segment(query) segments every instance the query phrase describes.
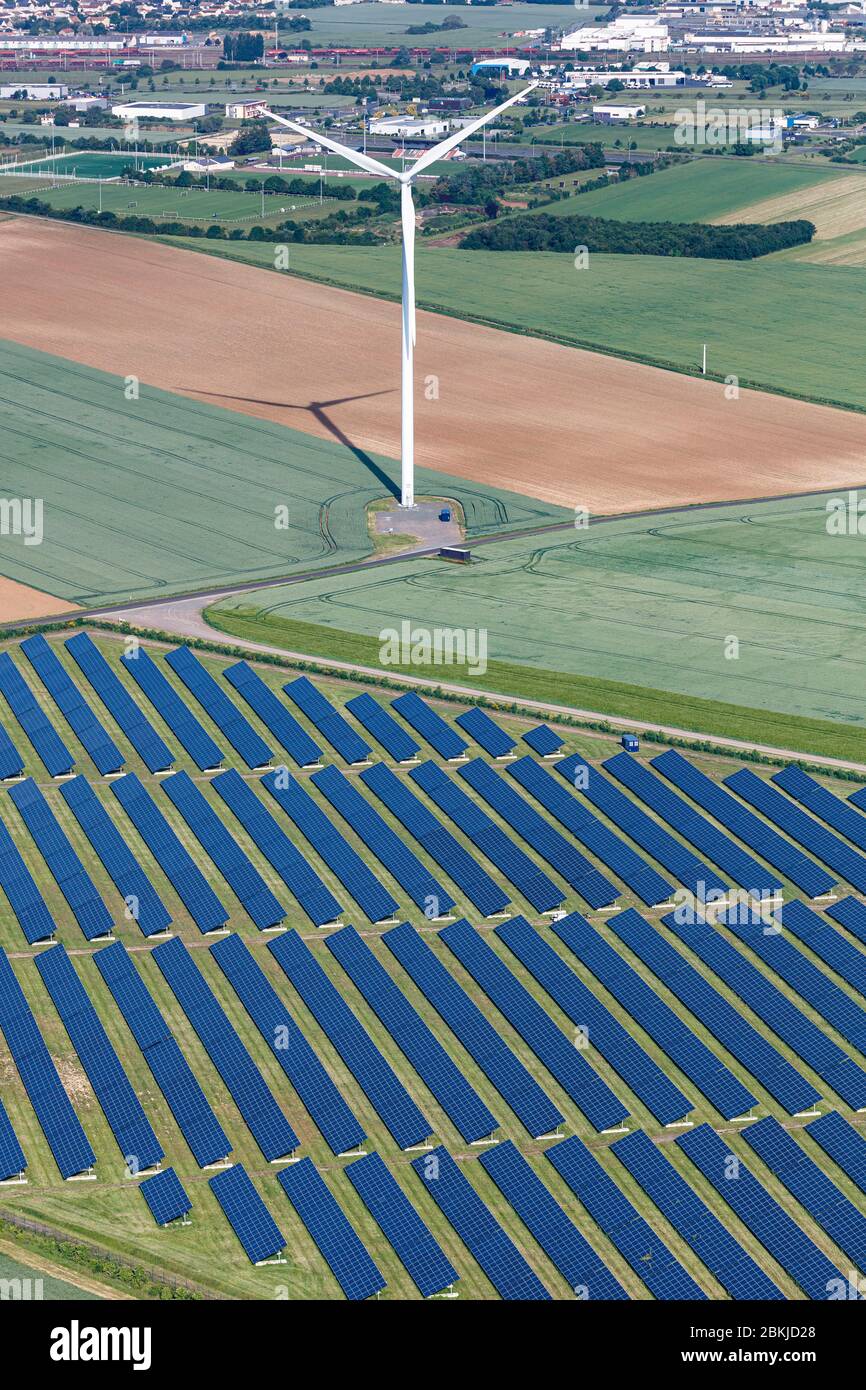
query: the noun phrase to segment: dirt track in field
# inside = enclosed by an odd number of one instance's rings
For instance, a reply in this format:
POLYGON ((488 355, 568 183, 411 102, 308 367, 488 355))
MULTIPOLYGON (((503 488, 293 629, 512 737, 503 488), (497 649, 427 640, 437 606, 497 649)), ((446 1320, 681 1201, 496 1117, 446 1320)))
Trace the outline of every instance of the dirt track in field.
MULTIPOLYGON (((866 475, 866 417, 755 391, 728 402, 718 384, 421 312, 416 367, 416 460, 420 464, 571 507, 584 506, 597 513, 776 495, 861 483, 866 475)), ((136 374, 143 382, 399 458, 399 308, 383 301, 187 251, 85 228, 16 217, 0 223, 0 335, 118 375, 136 374)))

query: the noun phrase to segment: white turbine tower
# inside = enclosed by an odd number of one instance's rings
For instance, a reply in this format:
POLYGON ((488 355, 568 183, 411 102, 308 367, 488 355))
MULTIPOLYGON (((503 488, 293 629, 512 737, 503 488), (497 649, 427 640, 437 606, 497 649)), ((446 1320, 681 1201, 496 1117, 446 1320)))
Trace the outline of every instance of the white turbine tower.
POLYGON ((414 507, 414 429, 413 362, 416 331, 414 248, 416 228, 412 186, 418 175, 495 117, 520 100, 539 84, 534 82, 501 104, 426 151, 404 172, 398 172, 364 153, 342 144, 325 135, 270 111, 262 113, 272 120, 311 139, 320 145, 341 155, 361 169, 386 179, 393 179, 401 185, 402 253, 402 405, 401 428, 401 507, 414 507))

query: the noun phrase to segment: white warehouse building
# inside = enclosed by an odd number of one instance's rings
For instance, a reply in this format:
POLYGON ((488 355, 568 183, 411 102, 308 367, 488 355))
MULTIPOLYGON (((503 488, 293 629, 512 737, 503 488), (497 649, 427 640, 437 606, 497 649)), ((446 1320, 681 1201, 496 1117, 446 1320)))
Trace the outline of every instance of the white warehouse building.
POLYGON ((605 25, 585 26, 564 35, 557 46, 561 51, 634 52, 652 53, 669 51, 671 44, 670 34, 667 25, 658 23, 652 16, 622 16, 605 25))
POLYGON ((116 104, 111 107, 112 114, 123 119, 160 119, 172 121, 185 121, 206 116, 206 105, 202 103, 189 103, 177 104, 141 101, 116 104))

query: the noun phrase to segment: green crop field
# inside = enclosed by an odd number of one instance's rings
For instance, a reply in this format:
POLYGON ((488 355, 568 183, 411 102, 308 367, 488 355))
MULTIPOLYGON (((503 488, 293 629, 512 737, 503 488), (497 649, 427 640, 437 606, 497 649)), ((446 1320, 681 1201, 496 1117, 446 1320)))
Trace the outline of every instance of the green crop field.
POLYGON ((577 8, 572 4, 537 4, 515 3, 504 9, 497 7, 461 7, 459 16, 467 27, 444 33, 421 36, 407 35, 409 26, 428 23, 441 24, 445 19, 454 18, 455 10, 447 5, 425 4, 423 10, 412 6, 372 3, 343 7, 339 13, 334 9, 310 11, 312 30, 303 35, 315 46, 338 44, 362 47, 404 45, 408 47, 426 45, 469 47, 491 43, 495 38, 525 30, 552 27, 570 30, 581 24, 592 22, 595 15, 604 13, 604 6, 581 6, 577 8))
POLYGON ((96 1301, 99 1296, 64 1280, 44 1273, 40 1269, 24 1263, 0 1250, 0 1300, 19 1301, 41 1300, 50 1301, 96 1301))

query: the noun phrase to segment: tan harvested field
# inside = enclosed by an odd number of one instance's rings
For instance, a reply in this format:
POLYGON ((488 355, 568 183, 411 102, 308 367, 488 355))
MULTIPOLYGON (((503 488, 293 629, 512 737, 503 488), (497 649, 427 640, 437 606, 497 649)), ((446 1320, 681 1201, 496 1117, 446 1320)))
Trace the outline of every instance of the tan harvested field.
POLYGON ((866 179, 856 174, 843 174, 838 178, 819 182, 810 188, 802 188, 778 197, 763 199, 713 220, 719 225, 742 223, 767 223, 802 218, 812 221, 816 228, 816 240, 822 241, 844 236, 866 227, 866 179))
MULTIPOLYGON (((417 462, 469 479, 599 513, 818 490, 863 481, 866 417, 755 391, 728 402, 719 384, 422 312, 417 327, 417 462)), ((0 288, 4 336, 122 377, 132 373, 153 386, 187 394, 325 437, 344 436, 356 445, 392 458, 399 457, 399 310, 394 304, 220 259, 111 233, 24 218, 0 222, 0 288)))
POLYGON ((76 605, 0 575, 0 623, 64 614, 77 611, 76 605))

